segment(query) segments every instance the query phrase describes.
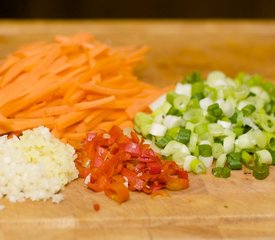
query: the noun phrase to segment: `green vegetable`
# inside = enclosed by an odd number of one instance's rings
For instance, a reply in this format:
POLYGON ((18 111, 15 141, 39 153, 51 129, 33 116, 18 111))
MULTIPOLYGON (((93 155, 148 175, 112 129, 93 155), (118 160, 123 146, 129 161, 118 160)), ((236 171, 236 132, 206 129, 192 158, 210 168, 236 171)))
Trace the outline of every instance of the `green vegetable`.
POLYGON ((212 147, 210 145, 206 144, 200 144, 199 147, 199 155, 205 157, 213 156, 212 155, 212 147))
POLYGON ((181 143, 187 144, 190 140, 191 134, 191 130, 183 128, 180 128, 180 129, 176 137, 176 140, 181 143))
POLYGON ((216 177, 222 178, 226 178, 230 177, 230 169, 226 167, 216 167, 212 169, 212 174, 216 177))
POLYGON ((212 164, 213 160, 216 167, 213 171, 217 176, 230 175, 230 170, 242 169, 243 165, 252 170, 257 178, 261 178, 266 174, 265 167, 275 163, 275 86, 271 83, 265 83, 262 77, 258 75, 250 75, 243 73, 238 74, 233 80, 220 71, 212 71, 205 80, 197 71, 187 75, 182 83, 178 83, 173 91, 167 93, 150 105, 153 112, 149 114, 137 114, 134 120, 135 124, 135 130, 151 140, 151 144, 166 158, 172 159, 179 163, 189 171, 196 173, 201 173, 212 164))
POLYGON ((269 174, 269 166, 267 164, 263 163, 261 164, 256 164, 254 168, 253 169, 253 176, 257 179, 261 180, 266 178, 269 174))
POLYGON ((201 174, 206 173, 206 168, 205 166, 200 160, 196 159, 192 161, 191 164, 191 170, 196 174, 201 174))

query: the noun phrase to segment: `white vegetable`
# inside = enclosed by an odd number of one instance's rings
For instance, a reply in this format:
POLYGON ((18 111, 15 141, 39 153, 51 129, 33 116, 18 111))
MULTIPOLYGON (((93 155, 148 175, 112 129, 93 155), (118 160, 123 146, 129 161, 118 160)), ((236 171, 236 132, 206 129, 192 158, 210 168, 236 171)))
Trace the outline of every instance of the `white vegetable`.
POLYGON ((166 100, 166 94, 164 94, 159 97, 159 98, 149 105, 149 108, 153 111, 154 111, 158 108, 161 107, 166 100))
POLYGON ((169 142, 162 151, 161 150, 162 155, 168 156, 173 154, 179 152, 183 153, 187 155, 188 154, 190 154, 190 152, 188 148, 185 144, 178 142, 174 140, 173 140, 169 142))
POLYGON ((244 117, 243 120, 243 126, 247 125, 248 126, 255 130, 259 129, 257 125, 254 124, 252 120, 248 117, 244 117))
POLYGON ((19 138, 15 136, 9 139, 5 136, 0 137, 0 196, 6 196, 11 202, 23 201, 26 199, 30 199, 34 201, 52 199, 53 202, 58 202, 62 201, 63 197, 59 192, 68 183, 78 177, 78 172, 73 161, 77 158, 75 151, 72 146, 63 143, 52 135, 48 129, 44 127, 39 127, 32 130, 23 131, 23 133, 19 138))
POLYGON ((216 162, 216 167, 224 167, 226 162, 226 154, 224 153, 225 154, 221 154, 218 158, 216 162))
POLYGON ((206 167, 207 168, 211 167, 213 162, 213 156, 206 157, 200 156, 199 155, 199 160, 203 162, 206 167))
POLYGON ((153 123, 151 126, 149 133, 154 136, 160 137, 164 136, 167 130, 167 129, 164 125, 157 123, 153 123))
POLYGON ((259 162, 268 164, 272 164, 272 156, 270 152, 267 150, 266 149, 262 150, 256 151, 256 155, 258 156, 259 160, 259 162))
POLYGON ((270 98, 267 92, 260 87, 258 86, 254 86, 250 88, 250 92, 254 93, 257 97, 262 99, 263 100, 265 101, 263 102, 269 102, 270 100, 270 98))
POLYGON ((235 135, 231 134, 233 135, 230 135, 224 138, 223 143, 224 154, 225 153, 229 153, 234 151, 235 139, 235 135))
POLYGON ((228 86, 227 79, 226 81, 226 76, 223 72, 219 71, 214 71, 210 73, 209 73, 207 77, 207 81, 206 79, 207 84, 211 87, 226 86, 228 86))
POLYGON ((185 84, 177 83, 177 84, 174 91, 175 91, 175 93, 184 95, 190 98, 192 95, 192 85, 190 84, 185 84))
POLYGON ((222 126, 222 127, 226 129, 230 129, 232 125, 232 123, 227 121, 218 120, 217 123, 222 126))
POLYGON ((237 148, 242 149, 247 149, 254 148, 256 144, 256 140, 255 140, 252 135, 251 137, 251 132, 249 132, 239 136, 238 139, 235 140, 235 144, 237 148))
POLYGON ((201 108, 202 109, 206 111, 207 110, 209 106, 213 104, 213 101, 209 98, 208 97, 201 99, 199 102, 199 104, 201 108))
POLYGON ((173 127, 175 127, 180 126, 182 119, 181 117, 171 115, 167 115, 164 119, 163 122, 164 126, 168 128, 169 129, 173 127))
POLYGON ((184 165, 183 166, 184 170, 185 170, 189 172, 191 171, 191 165, 193 161, 197 159, 195 156, 189 155, 185 157, 184 165))
POLYGON ((228 101, 224 101, 220 106, 223 112, 227 117, 231 117, 234 113, 235 111, 232 103, 230 102, 232 101, 226 100, 228 101))

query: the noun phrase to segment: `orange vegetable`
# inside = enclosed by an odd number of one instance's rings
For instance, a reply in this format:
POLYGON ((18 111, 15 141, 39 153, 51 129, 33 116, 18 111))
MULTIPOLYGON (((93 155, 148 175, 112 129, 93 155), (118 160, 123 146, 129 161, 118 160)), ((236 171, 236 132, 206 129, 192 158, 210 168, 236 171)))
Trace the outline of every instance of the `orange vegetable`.
POLYGON ((131 120, 135 113, 146 108, 151 102, 165 91, 149 84, 139 81, 133 73, 133 69, 137 63, 142 61, 144 55, 147 51, 146 47, 137 48, 132 46, 120 47, 112 47, 95 40, 88 34, 79 34, 71 37, 63 36, 56 36, 52 42, 36 42, 20 48, 3 60, 0 66, 0 134, 17 134, 26 129, 44 125, 50 128, 53 134, 66 142, 73 144, 77 149, 81 148, 81 142, 85 137, 85 132, 100 129, 109 130, 113 125, 132 126, 131 120))

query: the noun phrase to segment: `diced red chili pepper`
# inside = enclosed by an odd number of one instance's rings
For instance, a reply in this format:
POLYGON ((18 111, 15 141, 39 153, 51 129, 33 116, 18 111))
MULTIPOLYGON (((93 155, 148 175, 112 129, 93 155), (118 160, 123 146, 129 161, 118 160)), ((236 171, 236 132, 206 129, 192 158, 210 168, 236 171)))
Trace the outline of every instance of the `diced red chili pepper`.
POLYGON ((118 127, 114 125, 108 133, 104 131, 98 131, 97 134, 89 133, 85 142, 85 148, 86 152, 80 159, 76 161, 76 166, 78 167, 80 176, 85 177, 89 174, 91 174, 90 182, 86 185, 91 189, 95 191, 104 191, 107 196, 120 203, 129 199, 129 190, 134 191, 142 191, 149 194, 156 192, 163 188, 167 188, 171 190, 179 190, 188 187, 188 177, 187 172, 177 166, 176 162, 168 161, 162 161, 159 155, 152 150, 148 144, 144 144, 144 140, 139 138, 135 132, 131 132, 131 137, 124 135, 122 130, 118 127), (128 188, 125 187, 126 178, 128 183, 128 188))

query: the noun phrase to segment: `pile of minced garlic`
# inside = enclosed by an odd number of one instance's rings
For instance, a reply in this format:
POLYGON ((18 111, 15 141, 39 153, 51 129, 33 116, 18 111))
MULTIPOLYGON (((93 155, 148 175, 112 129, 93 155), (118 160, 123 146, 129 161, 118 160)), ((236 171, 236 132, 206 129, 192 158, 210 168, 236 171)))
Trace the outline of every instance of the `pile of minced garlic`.
POLYGON ((51 199, 53 202, 57 203, 63 200, 63 196, 60 192, 64 187, 65 185, 78 177, 78 172, 73 161, 77 158, 74 148, 68 144, 65 144, 51 134, 48 128, 42 126, 33 129, 24 131, 20 137, 13 136, 11 139, 6 136, 0 137, 0 198, 5 197, 12 202, 23 201, 26 199, 30 199, 34 201, 51 199))

